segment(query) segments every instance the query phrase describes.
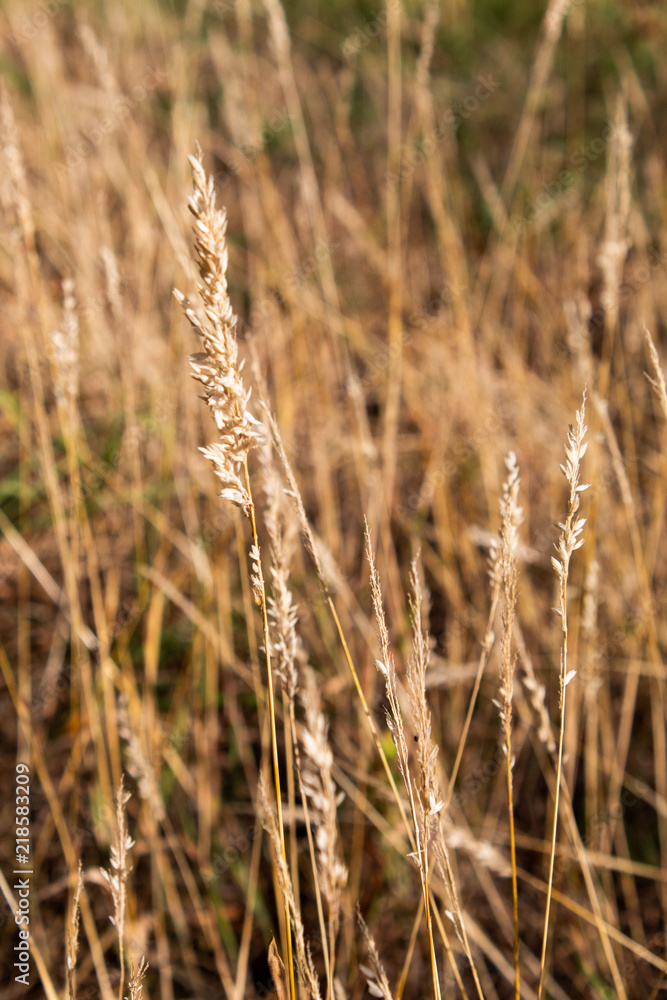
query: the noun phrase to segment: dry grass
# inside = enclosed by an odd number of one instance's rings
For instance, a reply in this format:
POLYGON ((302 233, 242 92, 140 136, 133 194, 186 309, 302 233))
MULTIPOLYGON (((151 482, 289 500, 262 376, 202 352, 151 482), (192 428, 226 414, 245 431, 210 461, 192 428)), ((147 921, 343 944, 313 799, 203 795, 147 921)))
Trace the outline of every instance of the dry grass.
POLYGON ((667 456, 666 148, 658 126, 667 104, 666 16, 658 4, 468 2, 306 5, 243 1, 135 5, 6 4, 0 67, 0 366, 0 781, 1 980, 4 998, 255 1000, 264 997, 419 997, 659 999, 667 994, 667 719, 665 649, 667 456), (30 987, 15 981, 15 763, 30 765, 30 987))

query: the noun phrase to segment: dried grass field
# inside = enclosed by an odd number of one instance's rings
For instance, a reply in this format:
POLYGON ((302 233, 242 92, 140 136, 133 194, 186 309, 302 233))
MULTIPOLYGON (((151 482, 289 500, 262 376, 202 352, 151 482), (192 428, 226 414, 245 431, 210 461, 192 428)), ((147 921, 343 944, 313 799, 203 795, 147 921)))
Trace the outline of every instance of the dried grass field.
POLYGON ((667 996, 667 391, 662 369, 667 360, 667 9, 651 0, 386 0, 154 0, 6 1, 0 13, 0 987, 1 1000, 362 1000, 449 1000, 665 1000, 667 996))

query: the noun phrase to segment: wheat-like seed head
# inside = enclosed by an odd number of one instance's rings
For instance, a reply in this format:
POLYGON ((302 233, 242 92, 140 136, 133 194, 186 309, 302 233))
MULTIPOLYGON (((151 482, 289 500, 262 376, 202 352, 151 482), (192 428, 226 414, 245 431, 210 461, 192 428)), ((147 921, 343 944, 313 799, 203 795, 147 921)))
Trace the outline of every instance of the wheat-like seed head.
POLYGON ((539 720, 538 731, 538 738, 550 753, 554 752, 556 748, 551 722, 546 704, 546 689, 544 685, 538 682, 530 657, 524 655, 522 658, 525 674, 523 678, 523 684, 527 691, 530 703, 539 720))
POLYGON ((213 463, 215 472, 222 484, 221 495, 243 509, 246 514, 250 512, 251 499, 240 472, 250 448, 262 441, 262 426, 249 411, 248 406, 251 391, 245 388, 241 375, 244 362, 239 362, 236 335, 237 320, 229 298, 226 278, 228 259, 226 235, 227 219, 225 210, 216 208, 213 177, 207 177, 202 164, 202 153, 199 147, 197 157, 190 156, 194 190, 187 204, 194 218, 195 246, 201 280, 198 289, 203 311, 201 319, 184 294, 174 288, 174 293, 191 325, 202 339, 204 350, 190 356, 192 375, 203 387, 203 397, 209 407, 218 431, 218 441, 200 450, 213 463))
MULTIPOLYGON (((566 455, 566 463, 560 466, 570 486, 570 492, 567 515, 565 521, 558 524, 561 532, 556 548, 560 558, 552 557, 552 564, 559 581, 559 606, 554 609, 561 618, 563 632, 567 636, 567 587, 570 560, 573 553, 583 545, 584 539, 582 534, 586 519, 576 516, 580 505, 580 493, 588 489, 590 484, 580 484, 581 463, 588 447, 588 443, 584 441, 587 430, 584 420, 585 416, 586 390, 584 390, 582 408, 576 412, 576 422, 574 428, 570 425, 565 449, 566 455)), ((560 702, 562 707, 565 689, 576 675, 576 670, 567 670, 563 651, 561 655, 560 702)))
POLYGON ((380 998, 384 1000, 393 1000, 392 994, 384 967, 380 959, 375 941, 366 923, 361 915, 361 911, 357 902, 356 914, 365 947, 368 955, 369 965, 359 965, 360 970, 366 978, 369 992, 373 997, 380 998))
POLYGON ((135 842, 127 831, 125 807, 130 798, 130 792, 125 790, 123 776, 116 795, 116 813, 117 835, 116 844, 110 848, 110 862, 112 871, 100 869, 101 874, 107 883, 111 892, 114 906, 114 915, 109 917, 110 921, 116 928, 120 948, 123 949, 125 932, 126 898, 126 884, 129 874, 132 869, 129 863, 129 854, 135 842))
POLYGON ((584 420, 585 412, 586 392, 584 391, 582 407, 576 414, 576 425, 569 427, 567 442, 565 447, 566 463, 560 466, 570 486, 570 492, 566 522, 558 523, 561 533, 556 549, 561 559, 552 558, 552 564, 562 586, 565 578, 572 553, 584 544, 582 532, 587 519, 575 517, 580 505, 579 494, 588 489, 590 484, 580 484, 581 463, 588 447, 588 443, 584 441, 587 430, 584 420))
POLYGON ((270 541, 272 594, 267 598, 267 612, 270 630, 271 650, 275 672, 292 702, 296 695, 298 676, 297 663, 305 661, 306 656, 296 628, 299 618, 299 611, 289 584, 291 559, 295 548, 296 530, 294 518, 288 516, 288 507, 280 478, 275 467, 270 442, 264 441, 261 463, 263 472, 266 501, 264 512, 264 519, 270 541))
POLYGON ((495 702, 498 707, 506 739, 503 749, 506 754, 510 742, 512 721, 512 711, 515 659, 512 653, 512 640, 516 602, 519 540, 518 529, 524 515, 518 502, 520 482, 519 470, 515 453, 510 451, 505 460, 508 472, 500 502, 501 525, 497 557, 495 563, 497 575, 501 582, 503 595, 502 616, 503 629, 502 638, 502 656, 500 678, 499 700, 495 702))
POLYGON ((329 907, 329 917, 335 938, 339 923, 342 891, 347 883, 348 871, 339 856, 337 817, 338 795, 333 777, 333 754, 329 743, 327 723, 320 709, 316 681, 312 670, 305 670, 305 688, 302 698, 306 712, 306 725, 302 732, 302 743, 304 751, 303 788, 308 798, 316 829, 315 835, 318 857, 318 874, 322 893, 329 907))
POLYGON ((665 382, 665 378, 658 353, 648 328, 644 326, 644 333, 646 345, 650 355, 653 368, 655 375, 655 379, 645 373, 647 379, 653 387, 660 402, 665 417, 667 418, 667 386, 665 382))
POLYGON ((407 666, 407 683, 412 726, 417 740, 416 750, 421 780, 421 793, 419 805, 425 827, 423 831, 423 849, 427 852, 433 820, 443 805, 440 795, 437 767, 438 749, 431 736, 431 716, 426 697, 426 674, 430 659, 430 648, 428 636, 422 621, 423 593, 418 568, 418 557, 412 561, 410 577, 411 587, 409 602, 412 624, 412 649, 407 666))
POLYGON ((366 554, 370 565, 371 588, 379 641, 383 659, 376 659, 376 666, 384 679, 388 703, 387 722, 397 753, 397 760, 408 796, 415 837, 416 849, 412 856, 419 870, 425 892, 429 880, 428 846, 433 840, 436 860, 449 896, 451 908, 449 912, 472 966, 472 957, 467 940, 460 903, 446 843, 437 767, 438 749, 431 736, 431 717, 426 698, 426 673, 430 654, 429 637, 422 624, 423 595, 416 560, 412 563, 411 574, 412 592, 410 598, 413 638, 407 674, 409 705, 418 746, 417 752, 420 775, 419 783, 413 781, 410 771, 407 741, 399 699, 395 663, 390 651, 379 577, 375 564, 369 527, 366 521, 366 554))
POLYGON ((144 956, 142 956, 137 966, 131 965, 130 970, 130 977, 128 985, 129 993, 129 997, 125 1000, 141 1000, 143 988, 142 982, 144 978, 149 965, 144 956))
POLYGON ((79 336, 79 326, 74 293, 74 281, 67 277, 62 283, 63 297, 63 317, 61 330, 53 332, 51 336, 55 371, 55 390, 58 401, 62 404, 67 402, 71 405, 75 402, 78 386, 79 336))
POLYGON ((412 787, 409 766, 408 747, 398 693, 397 673, 394 658, 389 647, 389 637, 383 605, 380 578, 376 567, 368 521, 365 520, 365 531, 366 553, 370 569, 371 592, 376 623, 376 627, 382 658, 375 661, 376 667, 383 677, 389 706, 386 710, 386 721, 396 749, 398 766, 405 785, 411 798, 412 787))

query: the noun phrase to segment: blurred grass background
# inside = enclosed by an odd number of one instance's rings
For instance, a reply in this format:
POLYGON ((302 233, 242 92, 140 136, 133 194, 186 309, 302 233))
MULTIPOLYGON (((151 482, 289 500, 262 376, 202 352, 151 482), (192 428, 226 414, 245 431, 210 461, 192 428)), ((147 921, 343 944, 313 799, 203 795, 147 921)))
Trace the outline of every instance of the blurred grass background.
MULTIPOLYGON (((66 925, 80 856, 86 877, 78 974, 79 998, 118 994, 118 955, 110 901, 97 872, 114 838, 113 794, 124 771, 133 794, 127 810, 134 847, 127 920, 127 953, 148 958, 147 997, 256 997, 272 990, 265 953, 279 920, 255 803, 264 704, 261 639, 247 584, 248 528, 215 494, 215 480, 197 449, 212 436, 188 375, 187 354, 198 348, 170 294, 174 285, 193 293, 187 156, 198 139, 229 216, 229 278, 243 356, 255 355, 316 531, 331 556, 336 603, 378 725, 385 726, 362 545, 365 514, 376 538, 393 640, 403 652, 408 632, 405 590, 410 559, 420 549, 431 596, 434 730, 447 776, 455 757, 489 611, 488 532, 496 531, 505 452, 518 453, 525 516, 519 599, 518 675, 534 666, 556 727, 560 638, 550 557, 564 509, 563 443, 586 382, 589 393, 585 545, 572 567, 572 655, 580 676, 569 689, 566 774, 574 814, 595 878, 628 997, 664 997, 667 834, 664 641, 666 451, 660 407, 645 379, 644 323, 665 355, 665 143, 667 10, 659 2, 575 2, 551 42, 544 4, 452 1, 401 4, 400 47, 388 56, 386 12, 371 3, 285 3, 290 45, 279 49, 266 5, 245 0, 170 3, 10 3, 1 11, 3 96, 0 267, 2 317, 0 413, 0 723, 3 872, 11 865, 15 753, 29 754, 33 770, 34 938, 54 990, 64 990, 66 925), (63 279, 74 279, 79 329, 76 405, 63 401, 52 335, 63 323, 63 279)), ((397 832, 397 819, 308 556, 298 549, 292 571, 308 661, 318 670, 342 790, 341 835, 350 874, 346 913, 360 900, 393 983, 400 976, 420 891, 397 832)), ((488 665, 458 779, 456 869, 488 997, 511 996, 510 890, 488 851, 507 852, 508 825, 502 768, 498 767, 497 657, 488 665)), ((525 686, 517 683, 515 795, 526 990, 536 985, 553 770, 525 686)), ((563 822, 552 960, 554 997, 617 996, 596 928, 566 901, 592 912, 567 824, 563 822)), ((4 905, 0 955, 6 998, 51 995, 34 971, 29 991, 12 980, 13 917, 4 905)), ((354 919, 341 929, 341 979, 347 995, 363 995, 354 919)), ((420 936, 408 973, 406 997, 429 992, 428 949, 420 936)), ((305 862, 301 887, 305 922, 316 933, 314 901, 305 862)), ((447 966, 444 995, 460 995, 447 966)))

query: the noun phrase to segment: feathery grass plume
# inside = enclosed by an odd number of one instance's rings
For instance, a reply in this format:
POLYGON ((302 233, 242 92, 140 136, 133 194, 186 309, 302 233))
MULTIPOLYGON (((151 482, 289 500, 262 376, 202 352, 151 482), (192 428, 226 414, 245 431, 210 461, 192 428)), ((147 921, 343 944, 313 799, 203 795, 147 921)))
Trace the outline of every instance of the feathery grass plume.
POLYGON ((131 963, 130 968, 130 978, 128 983, 129 997, 125 1000, 141 1000, 143 991, 143 980, 149 965, 144 956, 142 956, 137 966, 131 963))
POLYGON ((426 674, 430 657, 428 635, 422 624, 423 593, 419 576, 417 557, 412 561, 410 577, 411 587, 409 602, 412 624, 412 649, 407 666, 407 682, 410 710, 417 746, 417 755, 421 786, 417 799, 418 813, 414 816, 417 839, 417 862, 420 872, 429 937, 434 995, 437 1000, 440 996, 440 986, 435 953, 429 885, 429 847, 432 835, 437 824, 437 814, 443 807, 436 770, 438 749, 431 737, 431 717, 426 698, 426 674))
POLYGON ((422 849, 426 855, 430 836, 430 820, 442 808, 436 770, 437 748, 431 737, 431 717, 426 698, 426 674, 430 658, 430 648, 427 634, 422 623, 423 594, 418 569, 417 557, 411 563, 409 605, 412 624, 412 648, 407 665, 407 685, 409 706, 415 735, 421 785, 419 800, 422 823, 422 849))
POLYGON ((227 279, 228 252, 226 238, 227 219, 225 210, 216 208, 213 176, 207 178, 202 163, 202 149, 197 145, 197 157, 188 156, 192 170, 194 191, 187 204, 195 220, 193 229, 201 281, 198 288, 204 312, 201 318, 183 293, 174 288, 174 294, 194 330, 202 339, 204 351, 190 355, 192 375, 203 387, 203 397, 209 407, 218 431, 218 440, 200 451, 212 462, 222 486, 220 495, 238 506, 249 516, 252 501, 248 485, 240 476, 250 448, 260 443, 262 426, 248 410, 251 390, 245 388, 242 378, 243 361, 239 361, 236 334, 237 319, 228 296, 227 279))
POLYGON ((359 969, 366 978, 369 992, 373 997, 393 1000, 392 994, 384 967, 381 962, 375 941, 363 917, 358 902, 356 912, 357 920, 361 931, 363 942, 367 952, 370 966, 360 965, 359 969))
POLYGON ((110 921, 116 928, 118 938, 120 970, 119 997, 122 1000, 124 979, 124 957, 126 898, 126 884, 129 874, 132 869, 128 862, 128 855, 135 843, 127 831, 125 807, 131 796, 130 792, 125 790, 122 776, 116 798, 116 844, 110 848, 110 861, 113 872, 101 868, 100 872, 110 888, 114 907, 114 915, 109 917, 110 921))
POLYGON ((450 914, 467 955, 480 997, 482 993, 469 944, 445 840, 443 825, 440 821, 444 803, 441 799, 436 765, 438 750, 431 737, 431 717, 426 700, 426 673, 430 657, 429 637, 422 625, 422 608, 423 596, 415 559, 412 564, 410 607, 412 619, 412 651, 408 661, 407 680, 410 713, 416 739, 419 770, 419 782, 413 780, 410 769, 408 746, 398 693, 398 684, 395 662, 390 649, 379 576, 375 563, 369 528, 366 520, 366 554, 370 569, 371 593, 376 622, 376 628, 382 659, 376 659, 376 667, 383 677, 388 705, 386 712, 387 723, 396 751, 398 765, 407 792, 412 822, 414 849, 411 855, 419 869, 430 944, 432 981, 436 1000, 441 996, 433 935, 429 886, 429 844, 434 840, 436 856, 452 907, 450 914))
POLYGON ((524 515, 518 502, 520 482, 519 470, 515 453, 511 450, 505 459, 508 475, 505 481, 500 506, 501 521, 499 554, 497 564, 502 582, 503 601, 501 614, 503 626, 499 700, 494 702, 498 706, 504 737, 503 750, 506 759, 512 881, 514 935, 515 999, 520 1000, 519 929, 518 914, 518 898, 512 776, 513 762, 511 743, 514 679, 516 657, 512 650, 512 644, 517 594, 518 558, 518 529, 524 515))
MULTIPOLYGON (((327 996, 331 998, 334 982, 330 953, 332 936, 327 931, 322 900, 322 881, 320 877, 315 842, 313 836, 309 803, 297 732, 295 705, 299 669, 307 666, 307 656, 297 631, 298 612, 289 583, 289 566, 295 543, 295 523, 293 517, 288 517, 285 495, 274 463, 272 449, 268 441, 262 446, 262 464, 266 500, 264 518, 270 540, 272 593, 267 602, 272 657, 275 662, 275 671, 283 687, 283 697, 289 722, 291 743, 286 743, 286 747, 292 842, 291 862, 296 881, 298 873, 298 846, 296 836, 293 775, 296 770, 301 795, 314 882, 317 911, 323 946, 323 956, 327 980, 327 996)), ((330 928, 333 913, 330 906, 330 928)), ((316 687, 313 703, 317 703, 316 687)))
POLYGON ((127 743, 127 755, 126 768, 128 773, 136 780, 140 798, 148 803, 154 818, 157 822, 161 822, 165 817, 164 803, 159 788, 159 776, 152 761, 145 752, 142 743, 141 735, 133 724, 129 706, 129 700, 125 694, 121 694, 118 699, 117 716, 118 736, 127 743))
POLYGON ((417 744, 417 754, 420 777, 420 790, 417 798, 419 815, 415 818, 415 830, 417 830, 417 818, 421 824, 421 838, 422 862, 420 866, 425 909, 431 945, 432 973, 436 998, 441 995, 435 956, 429 887, 430 872, 428 851, 430 843, 434 843, 435 857, 449 897, 451 909, 447 913, 454 923, 457 934, 467 956, 478 993, 482 1000, 482 989, 468 939, 445 836, 444 811, 437 770, 438 747, 431 738, 431 716, 426 697, 426 674, 430 658, 430 642, 427 629, 423 625, 423 608, 424 598, 418 567, 418 557, 411 564, 409 603, 412 621, 412 652, 408 659, 407 678, 410 711, 417 744))
MULTIPOLYGON (((599 583, 600 565, 597 559, 592 559, 586 573, 582 606, 581 631, 587 643, 592 646, 597 638, 597 624, 599 593, 599 583)), ((585 675, 585 693, 586 699, 589 703, 594 702, 601 686, 601 681, 599 669, 599 653, 596 649, 592 649, 588 659, 587 669, 585 675)))
POLYGON ((263 825, 269 836, 273 860, 282 894, 286 904, 290 922, 294 936, 295 953, 297 972, 301 983, 309 993, 312 1000, 321 1000, 320 984, 309 947, 306 943, 301 911, 294 892, 292 879, 281 846, 281 837, 275 812, 269 800, 263 776, 259 777, 259 800, 263 825))
POLYGON ((567 687, 576 675, 576 671, 568 667, 568 632, 567 605, 569 570, 572 554, 585 543, 582 534, 586 519, 577 516, 580 504, 580 496, 590 485, 580 483, 581 463, 587 451, 585 416, 586 392, 584 389, 582 407, 576 413, 575 427, 570 426, 565 450, 567 463, 560 465, 570 487, 566 519, 558 525, 561 532, 556 548, 559 558, 552 557, 552 564, 559 583, 559 605, 553 610, 560 616, 562 632, 559 696, 560 712, 560 723, 558 757, 548 885, 537 996, 540 1000, 543 994, 546 972, 546 957, 553 886, 563 755, 567 687))
MULTIPOLYGON (((274 786, 282 856, 285 860, 285 840, 283 824, 270 637, 265 584, 258 539, 256 514, 251 492, 247 452, 264 441, 263 426, 250 412, 248 406, 251 390, 246 390, 242 378, 243 361, 239 361, 236 334, 237 319, 229 299, 227 281, 228 252, 226 238, 227 219, 225 210, 216 208, 214 178, 204 172, 202 151, 197 143, 197 157, 189 156, 194 190, 187 203, 195 221, 193 228, 200 279, 198 289, 203 309, 201 319, 184 294, 174 288, 174 294, 195 332, 201 337, 204 351, 190 356, 192 375, 204 388, 203 397, 209 407, 218 431, 218 440, 200 451, 213 463, 215 472, 222 484, 220 496, 241 508, 251 521, 253 541, 250 551, 252 594, 262 613, 266 662, 274 786)), ((291 1000, 295 995, 292 967, 292 950, 288 904, 285 899, 287 959, 291 1000)))
POLYGON ((646 372, 645 376, 654 389, 660 403, 664 415, 667 420, 667 387, 663 370, 661 365, 659 356, 650 332, 647 327, 644 327, 644 333, 646 345, 648 350, 655 375, 655 378, 650 377, 646 372))
POLYGON ((264 521, 270 541, 271 564, 270 571, 272 592, 267 599, 267 611, 270 627, 271 649, 274 661, 274 669, 292 704, 295 698, 298 682, 297 663, 306 659, 296 628, 299 618, 299 612, 289 585, 291 558, 294 552, 295 534, 293 528, 293 519, 286 517, 284 496, 281 483, 274 465, 270 445, 266 441, 262 448, 262 467, 264 471, 264 489, 266 500, 264 511, 264 521))
MULTIPOLYGON (((413 827, 417 815, 409 767, 408 748, 399 701, 395 662, 389 646, 389 636, 384 612, 380 580, 375 563, 368 521, 365 518, 365 532, 366 554, 370 570, 370 583, 372 600, 376 623, 376 630, 382 658, 374 660, 376 667, 384 679, 386 694, 389 706, 386 710, 386 720, 396 750, 398 767, 408 794, 413 827)), ((417 842, 416 845, 418 857, 421 853, 417 842)))
POLYGON ((505 737, 504 752, 506 756, 511 757, 511 732, 515 658, 512 653, 512 637, 515 614, 518 558, 518 528, 522 520, 522 509, 517 502, 520 483, 519 472, 515 453, 510 451, 505 460, 508 472, 503 488, 503 493, 500 503, 501 524, 498 555, 496 565, 502 581, 503 603, 501 613, 503 627, 499 701, 495 701, 499 711, 505 737))
POLYGON ((63 297, 63 317, 61 330, 52 332, 51 341, 54 361, 56 398, 61 405, 74 406, 78 388, 79 336, 79 328, 73 279, 65 278, 62 283, 63 297))
POLYGON ((517 626, 516 635, 518 650, 524 672, 522 682, 528 693, 528 699, 538 721, 537 731, 538 739, 551 755, 556 751, 556 743, 553 736, 553 729, 546 703, 546 687, 538 681, 532 660, 524 642, 520 627, 517 626))
POLYGON ((396 751, 398 766, 407 792, 412 822, 415 850, 411 855, 419 868, 424 906, 427 916, 434 997, 438 1000, 440 992, 433 937, 428 882, 429 805, 432 814, 443 805, 436 798, 430 803, 430 786, 434 779, 434 756, 430 744, 430 716, 427 711, 420 710, 419 697, 414 688, 418 683, 417 674, 425 672, 424 654, 421 635, 417 638, 409 668, 410 706, 416 727, 415 736, 423 741, 418 750, 421 765, 422 797, 414 786, 410 770, 408 747, 398 693, 398 684, 395 662, 389 647, 389 636, 384 612, 380 580, 375 563, 368 522, 366 520, 366 554, 370 570, 371 593, 376 623, 376 628, 382 659, 375 659, 376 667, 384 679, 387 699, 386 720, 396 751))
POLYGON ((339 856, 338 842, 337 809, 339 798, 333 778, 333 755, 328 739, 328 726, 320 709, 316 680, 312 670, 306 669, 305 674, 305 688, 302 698, 306 714, 306 723, 300 735, 304 752, 304 765, 302 774, 303 788, 308 799, 316 829, 315 839, 318 856, 318 872, 320 887, 328 907, 329 956, 332 978, 335 971, 335 945, 340 923, 341 893, 347 883, 348 871, 339 856))
POLYGON ((83 887, 83 880, 82 863, 79 859, 77 870, 77 880, 72 903, 70 922, 66 931, 66 969, 67 991, 68 1000, 75 1000, 76 994, 76 966, 79 943, 80 909, 80 898, 83 887))

